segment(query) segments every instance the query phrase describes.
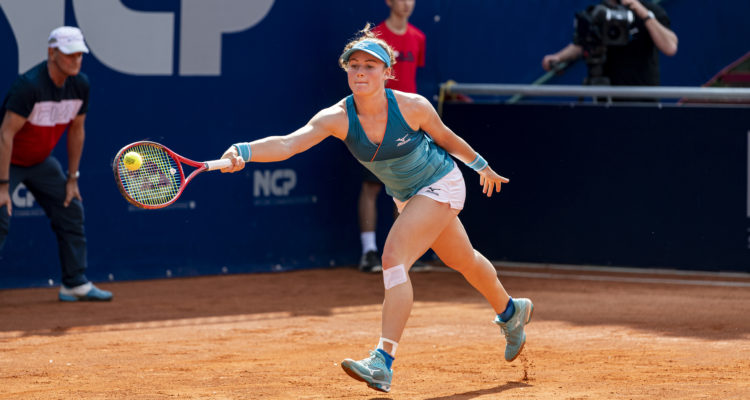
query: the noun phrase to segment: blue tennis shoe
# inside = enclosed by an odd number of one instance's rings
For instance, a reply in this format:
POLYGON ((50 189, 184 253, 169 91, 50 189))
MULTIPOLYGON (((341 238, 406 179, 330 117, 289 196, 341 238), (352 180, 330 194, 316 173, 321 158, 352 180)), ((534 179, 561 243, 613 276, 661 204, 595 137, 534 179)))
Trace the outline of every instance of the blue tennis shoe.
POLYGON ((90 282, 86 282, 88 283, 71 288, 66 287, 65 285, 61 285, 59 293, 59 300, 63 302, 90 301, 111 301, 113 296, 111 292, 99 289, 90 282))
POLYGON ((392 369, 387 367, 385 357, 379 352, 375 350, 370 351, 370 357, 362 360, 356 361, 350 359, 346 359, 340 364, 347 374, 356 380, 366 382, 370 388, 386 393, 390 391, 392 376, 392 369))
POLYGON ((529 323, 533 313, 533 304, 530 299, 522 298, 512 300, 515 308, 515 314, 506 322, 502 322, 497 315, 493 323, 499 325, 506 339, 505 359, 509 362, 515 360, 523 349, 526 341, 525 326, 529 323))

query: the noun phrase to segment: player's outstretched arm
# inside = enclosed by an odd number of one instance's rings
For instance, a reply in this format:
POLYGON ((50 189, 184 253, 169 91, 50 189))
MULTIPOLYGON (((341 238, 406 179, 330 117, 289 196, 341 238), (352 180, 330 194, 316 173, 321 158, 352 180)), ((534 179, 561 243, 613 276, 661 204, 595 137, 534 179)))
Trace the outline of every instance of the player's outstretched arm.
POLYGON ((232 160, 232 166, 221 170, 221 172, 235 172, 243 169, 246 162, 271 162, 282 161, 309 149, 332 135, 343 139, 339 132, 343 131, 345 136, 345 128, 341 129, 341 123, 346 124, 346 116, 341 114, 339 106, 332 106, 317 113, 306 125, 287 135, 281 136, 271 136, 246 143, 238 143, 230 146, 221 157, 232 160))

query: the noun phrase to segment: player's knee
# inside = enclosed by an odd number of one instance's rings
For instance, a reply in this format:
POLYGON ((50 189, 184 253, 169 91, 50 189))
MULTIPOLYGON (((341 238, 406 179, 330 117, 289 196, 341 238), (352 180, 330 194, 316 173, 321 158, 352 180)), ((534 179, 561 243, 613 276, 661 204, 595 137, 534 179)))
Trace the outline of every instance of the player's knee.
POLYGON ((383 273, 383 277, 385 289, 387 290, 399 285, 406 283, 408 280, 406 269, 403 264, 393 266, 389 267, 384 266, 383 273))
POLYGON ((384 268, 398 265, 399 264, 403 264, 403 260, 402 260, 398 257, 396 257, 390 250, 389 252, 387 248, 385 248, 381 257, 381 261, 384 268))

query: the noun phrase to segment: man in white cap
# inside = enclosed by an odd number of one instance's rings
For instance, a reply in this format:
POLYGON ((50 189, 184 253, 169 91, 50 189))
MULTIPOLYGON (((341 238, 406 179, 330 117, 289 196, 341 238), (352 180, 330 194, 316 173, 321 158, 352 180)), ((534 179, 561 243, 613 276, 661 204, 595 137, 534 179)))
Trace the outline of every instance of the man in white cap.
POLYGON ((0 106, 0 221, 0 250, 8 234, 12 209, 11 194, 20 183, 24 183, 45 212, 57 237, 62 273, 62 284, 58 296, 60 301, 110 301, 113 294, 95 287, 85 276, 87 262, 83 207, 78 185, 79 167, 85 136, 84 125, 89 99, 89 81, 86 75, 80 73, 83 53, 89 52, 79 28, 63 26, 51 31, 48 41, 48 58, 17 78, 0 106), (52 152, 66 130, 68 162, 66 173, 52 152))

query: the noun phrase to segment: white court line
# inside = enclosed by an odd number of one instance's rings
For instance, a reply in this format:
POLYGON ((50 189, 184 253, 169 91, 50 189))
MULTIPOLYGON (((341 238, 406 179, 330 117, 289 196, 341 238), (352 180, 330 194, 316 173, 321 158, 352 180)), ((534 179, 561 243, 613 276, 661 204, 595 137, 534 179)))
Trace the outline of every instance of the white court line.
POLYGON ((750 279, 750 273, 736 272, 725 272, 682 270, 658 268, 645 268, 625 267, 603 266, 579 265, 557 264, 526 263, 522 262, 500 261, 493 262, 494 267, 501 267, 505 266, 517 268, 546 269, 562 270, 583 271, 612 272, 637 274, 642 275, 666 275, 689 276, 705 276, 727 278, 733 278, 750 279))
POLYGON ((732 287, 750 287, 750 282, 713 281, 707 280, 664 279, 660 278, 647 278, 623 277, 577 274, 566 274, 544 273, 529 272, 509 271, 498 271, 498 276, 509 276, 546 279, 575 280, 613 282, 643 283, 654 284, 669 284, 682 285, 705 286, 732 287))
MULTIPOLYGON (((578 265, 556 264, 543 264, 503 261, 495 261, 491 263, 498 271, 498 277, 508 276, 544 279, 573 280, 612 282, 645 283, 652 284, 668 284, 694 286, 741 287, 750 287, 750 282, 742 282, 723 280, 719 281, 713 280, 700 280, 634 277, 627 277, 581 274, 568 274, 537 272, 513 271, 507 270, 503 267, 527 269, 546 269, 567 271, 594 272, 610 272, 646 275, 697 276, 721 278, 729 278, 750 279, 750 273, 732 272, 687 271, 667 269, 578 265)), ((430 271, 440 271, 455 272, 451 268, 443 267, 434 267, 430 271)))

